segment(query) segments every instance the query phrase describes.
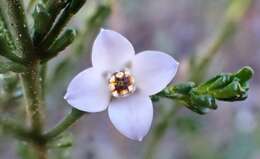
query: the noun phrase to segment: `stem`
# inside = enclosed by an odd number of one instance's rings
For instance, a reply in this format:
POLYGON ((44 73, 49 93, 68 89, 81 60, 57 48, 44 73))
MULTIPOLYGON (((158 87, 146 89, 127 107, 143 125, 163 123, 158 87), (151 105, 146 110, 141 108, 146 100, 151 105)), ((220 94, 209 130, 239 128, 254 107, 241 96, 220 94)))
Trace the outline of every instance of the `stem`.
POLYGON ((85 114, 86 114, 86 113, 73 108, 69 114, 59 123, 52 129, 45 133, 44 137, 48 140, 50 140, 56 137, 62 133, 67 129, 85 114))
POLYGON ((38 159, 47 159, 48 158, 47 155, 47 149, 45 144, 37 144, 33 145, 33 146, 36 152, 38 159))
POLYGON ((41 94, 43 103, 44 106, 45 104, 44 100, 45 102, 45 97, 46 85, 45 87, 46 83, 46 79, 48 66, 48 63, 45 63, 44 65, 43 63, 40 69, 40 74, 41 78, 40 76, 41 80, 40 79, 41 84, 40 82, 42 90, 42 96, 41 94))
POLYGON ((45 143, 33 137, 35 136, 41 136, 43 124, 41 111, 42 101, 42 91, 40 81, 39 68, 40 64, 39 60, 35 57, 33 44, 30 35, 28 28, 27 22, 24 9, 23 2, 22 0, 6 0, 4 1, 0 0, 0 11, 3 18, 6 23, 7 27, 11 34, 16 47, 23 55, 27 61, 26 68, 25 72, 21 75, 24 92, 25 100, 26 100, 27 116, 29 120, 29 124, 31 128, 31 132, 33 135, 31 136, 33 144, 32 145, 36 152, 39 159, 46 159, 47 151, 45 147, 45 143))
MULTIPOLYGON (((35 59, 31 59, 31 63, 28 67, 26 72, 22 74, 22 79, 25 97, 25 98, 27 105, 27 113, 32 131, 32 133, 36 135, 37 136, 41 136, 43 127, 42 107, 43 101, 42 97, 41 78, 39 68, 40 64, 39 60, 35 59)), ((45 142, 35 140, 32 146, 36 152, 38 159, 47 159, 47 150, 45 146, 45 142)))
POLYGON ((30 124, 34 132, 39 134, 41 132, 43 123, 42 122, 42 116, 40 108, 42 106, 41 91, 41 87, 39 77, 39 73, 38 69, 39 65, 39 61, 34 61, 36 60, 32 61, 30 67, 29 65, 26 72, 22 74, 23 88, 24 88, 25 98, 27 105, 27 112, 30 120, 30 124))

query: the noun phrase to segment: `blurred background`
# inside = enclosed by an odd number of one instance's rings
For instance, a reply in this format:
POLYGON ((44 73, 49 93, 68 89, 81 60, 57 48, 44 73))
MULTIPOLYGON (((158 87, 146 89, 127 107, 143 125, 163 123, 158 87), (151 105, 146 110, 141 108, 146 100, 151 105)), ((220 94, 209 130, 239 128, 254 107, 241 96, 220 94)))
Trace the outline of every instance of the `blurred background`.
MULTIPOLYGON (((211 59, 203 76, 204 80, 220 72, 233 72, 246 65, 250 65, 255 71, 255 75, 252 81, 248 99, 242 102, 226 103, 222 102, 218 103, 219 108, 204 115, 199 115, 184 107, 175 112, 168 119, 167 114, 175 104, 168 100, 162 100, 154 105, 155 109, 155 115, 153 123, 153 128, 167 118, 166 128, 157 142, 153 142, 154 129, 152 128, 148 136, 141 142, 136 142, 125 138, 114 129, 109 120, 106 112, 97 113, 84 116, 73 127, 70 132, 65 134, 66 138, 74 143, 72 147, 57 148, 53 150, 53 158, 62 159, 140 159, 150 155, 155 159, 260 159, 260 87, 259 83, 260 59, 260 0, 252 0, 252 3, 240 22, 236 24, 236 30, 221 46, 211 59)), ((204 53, 225 26, 227 15, 226 11, 232 2, 231 0, 162 0, 158 1, 148 0, 114 0, 107 2, 103 1, 89 0, 85 6, 72 21, 70 25, 79 29, 79 39, 61 55, 49 63, 47 98, 46 110, 47 118, 46 128, 54 126, 70 110, 70 106, 64 101, 63 96, 69 82, 77 73, 91 65, 90 60, 92 41, 99 29, 99 25, 105 28, 118 31, 128 38, 133 44, 137 52, 144 50, 160 50, 168 53, 180 62, 180 68, 173 83, 178 83, 190 80, 191 74, 196 74, 192 68, 193 61, 200 60, 204 53), (93 25, 91 19, 99 6, 107 3, 112 8, 103 14, 107 16, 110 12, 110 17, 104 16, 100 23, 93 25)), ((28 153, 23 148, 25 144, 0 136, 0 159, 15 159, 22 153, 28 153)), ((19 107, 11 100, 11 106, 1 108, 13 112, 14 107, 19 107)))

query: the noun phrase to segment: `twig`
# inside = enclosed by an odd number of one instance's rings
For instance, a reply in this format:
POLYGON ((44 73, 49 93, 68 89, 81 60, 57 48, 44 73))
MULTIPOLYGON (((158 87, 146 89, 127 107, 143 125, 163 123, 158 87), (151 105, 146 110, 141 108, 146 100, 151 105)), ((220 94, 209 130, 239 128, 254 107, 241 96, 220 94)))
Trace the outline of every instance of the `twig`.
POLYGON ((44 134, 44 138, 47 138, 45 139, 50 140, 56 137, 62 133, 67 129, 73 125, 71 124, 73 124, 85 114, 86 114, 86 113, 73 108, 69 114, 59 123, 52 129, 48 131, 44 134))

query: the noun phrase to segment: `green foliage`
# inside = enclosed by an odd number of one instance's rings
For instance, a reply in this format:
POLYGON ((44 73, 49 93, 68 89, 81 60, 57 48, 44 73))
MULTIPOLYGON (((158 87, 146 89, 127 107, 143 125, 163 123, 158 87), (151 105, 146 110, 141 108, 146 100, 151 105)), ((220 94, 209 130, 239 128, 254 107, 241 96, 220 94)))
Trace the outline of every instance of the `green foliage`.
POLYGON ((230 101, 228 102, 244 100, 247 98, 247 94, 249 89, 249 80, 253 77, 254 72, 251 68, 247 66, 234 73, 222 73, 216 76, 202 84, 198 85, 192 82, 189 82, 168 87, 157 95, 158 96, 165 97, 178 100, 182 103, 188 108, 197 113, 202 114, 207 113, 209 109, 217 109, 216 100, 225 101, 230 101))
POLYGON ((61 14, 56 20, 48 34, 46 36, 40 44, 40 47, 43 48, 49 48, 50 46, 54 41, 60 33, 72 17, 72 16, 76 14, 76 13, 83 5, 86 1, 87 0, 69 0, 64 9, 65 10, 62 10, 61 14))
MULTIPOLYGON (((9 68, 11 64, 18 65, 24 62, 15 54, 16 48, 13 41, 12 40, 11 35, 5 23, 3 18, 0 15, 0 55, 6 57, 4 58, 10 59, 10 61, 6 60, 2 57, 1 57, 4 62, 8 61, 6 65, 1 68, 0 69, 3 70, 3 69, 8 71, 8 67, 9 68)), ((14 70, 13 68, 12 72, 14 70)))
POLYGON ((1 16, 4 20, 9 32, 11 33, 13 42, 15 45, 17 50, 16 51, 21 53, 27 58, 29 58, 31 52, 32 44, 28 28, 27 21, 25 14, 23 3, 21 0, 12 0, 8 1, 0 1, 0 12, 2 16, 1 16))
POLYGON ((1 74, 10 72, 10 71, 18 73, 24 72, 26 67, 23 65, 10 60, 10 59, 3 57, 0 56, 0 61, 1 63, 0 68, 0 72, 1 74))
POLYGON ((34 29, 33 38, 34 44, 36 44, 40 42, 44 36, 48 31, 51 26, 51 15, 47 10, 43 4, 40 3, 36 5, 32 15, 34 20, 34 29))
POLYGON ((205 93, 209 94, 219 100, 228 101, 236 101, 243 100, 247 98, 247 93, 249 89, 249 81, 252 77, 254 73, 253 69, 249 67, 245 67, 234 73, 224 74, 219 75, 212 79, 199 86, 198 85, 197 91, 202 94, 205 93))
POLYGON ((77 35, 77 31, 74 29, 68 29, 62 33, 53 43, 47 51, 45 53, 43 58, 42 56, 42 61, 45 62, 54 57, 60 52, 62 51, 73 42, 77 35))

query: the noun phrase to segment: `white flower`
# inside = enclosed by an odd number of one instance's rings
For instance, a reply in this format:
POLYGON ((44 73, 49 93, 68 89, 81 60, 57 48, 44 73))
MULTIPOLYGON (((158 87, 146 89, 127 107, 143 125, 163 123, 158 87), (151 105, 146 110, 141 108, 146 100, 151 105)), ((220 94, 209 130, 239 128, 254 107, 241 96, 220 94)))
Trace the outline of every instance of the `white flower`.
POLYGON ((108 109, 109 118, 113 124, 122 134, 131 139, 141 141, 148 132, 152 123, 153 113, 152 100, 148 97, 162 91, 170 82, 176 74, 178 66, 178 62, 170 56, 164 53, 157 51, 144 51, 136 55, 132 44, 124 37, 120 34, 114 31, 102 29, 95 41, 92 50, 92 67, 85 70, 78 74, 69 84, 65 98, 70 105, 82 111, 91 112, 99 112, 108 109))

